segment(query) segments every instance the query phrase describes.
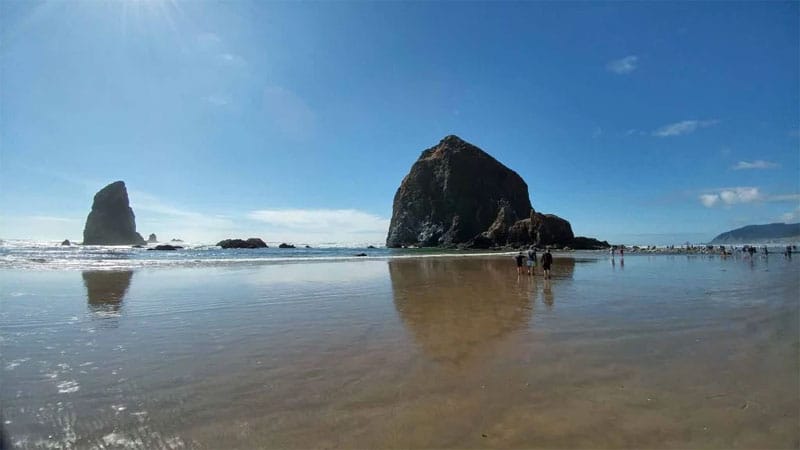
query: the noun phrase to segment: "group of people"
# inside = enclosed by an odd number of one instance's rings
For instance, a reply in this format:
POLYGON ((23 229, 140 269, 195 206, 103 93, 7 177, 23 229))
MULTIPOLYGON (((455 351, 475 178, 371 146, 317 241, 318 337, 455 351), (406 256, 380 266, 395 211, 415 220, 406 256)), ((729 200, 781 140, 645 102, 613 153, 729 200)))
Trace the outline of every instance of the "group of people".
MULTIPOLYGON (((527 251, 527 255, 524 255, 522 251, 521 251, 514 257, 516 262, 518 276, 523 273, 523 263, 526 263, 527 267, 527 275, 535 275, 535 268, 537 264, 537 252, 535 247, 531 246, 527 251)), ((544 276, 545 279, 550 279, 551 275, 550 271, 553 260, 553 257, 548 246, 541 258, 541 262, 544 276)))

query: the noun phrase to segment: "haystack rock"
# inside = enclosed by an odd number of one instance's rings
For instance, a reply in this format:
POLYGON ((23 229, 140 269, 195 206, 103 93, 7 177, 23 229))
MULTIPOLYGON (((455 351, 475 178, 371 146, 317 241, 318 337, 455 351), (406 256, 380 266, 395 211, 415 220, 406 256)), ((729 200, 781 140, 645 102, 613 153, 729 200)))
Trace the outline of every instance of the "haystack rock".
POLYGON ((528 217, 532 208, 529 198, 527 185, 520 176, 477 147, 452 135, 446 137, 437 145, 424 151, 403 180, 394 198, 393 211, 386 243, 387 247, 418 246, 452 246, 469 241, 478 235, 488 230, 498 217, 498 211, 505 206, 504 220, 528 217))
POLYGON ((573 242, 574 236, 569 222, 555 215, 536 213, 530 202, 527 184, 519 175, 479 148, 452 135, 446 137, 435 146, 424 151, 403 180, 394 198, 393 211, 386 243, 387 247, 417 246, 422 247, 448 247, 491 248, 509 246, 543 245, 568 246, 573 242))
POLYGON ((147 243, 158 243, 156 234, 152 233, 148 236, 147 243))
POLYGON ((140 245, 146 243, 140 234, 136 232, 135 215, 129 204, 129 199, 124 181, 116 181, 103 188, 95 195, 91 211, 88 215, 84 231, 83 243, 87 245, 140 245))

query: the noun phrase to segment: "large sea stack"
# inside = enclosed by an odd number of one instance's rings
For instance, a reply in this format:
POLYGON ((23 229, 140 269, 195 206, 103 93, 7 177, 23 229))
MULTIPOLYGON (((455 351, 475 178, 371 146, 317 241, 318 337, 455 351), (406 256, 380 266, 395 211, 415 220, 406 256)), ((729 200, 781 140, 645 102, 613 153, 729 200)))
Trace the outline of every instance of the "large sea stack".
POLYGON ((511 246, 538 245, 571 246, 574 236, 569 222, 554 215, 535 212, 531 204, 527 184, 519 175, 479 148, 453 135, 444 138, 435 146, 424 151, 403 180, 394 198, 393 211, 386 243, 387 247, 417 246, 422 247, 454 247, 487 248, 511 246))
POLYGON ((95 195, 91 211, 88 215, 84 231, 84 237, 83 244, 88 245, 144 245, 145 241, 140 234, 136 232, 135 215, 129 204, 129 199, 124 181, 116 181, 103 188, 95 195))

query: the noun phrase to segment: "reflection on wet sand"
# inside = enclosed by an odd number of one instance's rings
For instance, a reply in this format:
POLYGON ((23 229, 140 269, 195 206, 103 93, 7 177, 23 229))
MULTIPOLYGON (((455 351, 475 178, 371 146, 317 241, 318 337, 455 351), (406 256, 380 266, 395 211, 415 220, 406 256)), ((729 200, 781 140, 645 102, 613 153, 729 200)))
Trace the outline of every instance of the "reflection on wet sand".
MULTIPOLYGON (((388 263, 392 284, 395 307, 403 322, 418 344, 431 359, 456 366, 468 366, 471 358, 502 342, 504 337, 516 330, 526 327, 531 317, 539 287, 543 283, 540 272, 536 276, 514 275, 515 267, 511 258, 468 259, 393 260, 388 263)), ((550 283, 558 283, 558 278, 571 278, 576 262, 571 258, 558 258, 553 268, 554 279, 544 282, 544 302, 551 307, 554 301, 550 283)))
POLYGON ((133 271, 83 271, 82 276, 84 284, 87 290, 87 302, 90 310, 94 313, 99 315, 114 314, 118 313, 131 282, 133 271))
POLYGON ((492 259, 466 261, 438 260, 431 259, 426 261, 408 260, 395 260, 389 262, 395 307, 404 324, 428 356, 437 361, 460 366, 466 364, 479 349, 493 345, 507 334, 527 325, 531 313, 531 303, 530 286, 517 285, 509 290, 509 283, 516 284, 513 265, 509 261, 492 259))

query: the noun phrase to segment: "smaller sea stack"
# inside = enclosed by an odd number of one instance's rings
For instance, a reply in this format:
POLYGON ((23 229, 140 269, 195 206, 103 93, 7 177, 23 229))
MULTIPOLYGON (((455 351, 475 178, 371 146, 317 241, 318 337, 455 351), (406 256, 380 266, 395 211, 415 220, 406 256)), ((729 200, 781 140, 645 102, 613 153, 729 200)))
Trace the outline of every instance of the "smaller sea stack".
POLYGON ((91 211, 88 215, 84 231, 83 245, 143 245, 145 241, 140 234, 136 232, 135 216, 133 211, 130 207, 127 190, 124 181, 116 181, 101 189, 94 197, 91 211))

